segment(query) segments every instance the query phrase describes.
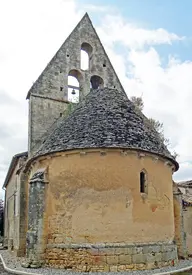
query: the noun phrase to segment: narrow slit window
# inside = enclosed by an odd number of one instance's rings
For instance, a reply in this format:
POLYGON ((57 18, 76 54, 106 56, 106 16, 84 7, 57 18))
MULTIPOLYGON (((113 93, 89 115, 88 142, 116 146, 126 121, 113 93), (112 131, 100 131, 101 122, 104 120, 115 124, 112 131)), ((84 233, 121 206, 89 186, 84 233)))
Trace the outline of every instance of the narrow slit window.
POLYGON ((146 193, 146 176, 144 172, 142 171, 140 174, 140 193, 146 193))

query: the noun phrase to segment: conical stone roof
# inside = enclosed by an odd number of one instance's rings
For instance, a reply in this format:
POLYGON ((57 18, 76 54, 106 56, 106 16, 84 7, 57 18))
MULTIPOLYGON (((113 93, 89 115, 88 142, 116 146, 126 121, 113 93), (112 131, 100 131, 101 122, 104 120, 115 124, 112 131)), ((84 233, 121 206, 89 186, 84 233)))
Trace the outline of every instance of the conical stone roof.
POLYGON ((103 88, 105 89, 93 90, 85 98, 68 117, 60 119, 55 128, 47 137, 35 155, 34 157, 50 153, 75 149, 92 148, 124 148, 142 150, 163 156, 172 161, 178 170, 178 164, 160 139, 157 132, 152 127, 146 118, 134 105, 127 97, 125 93, 120 92, 115 89, 103 88))

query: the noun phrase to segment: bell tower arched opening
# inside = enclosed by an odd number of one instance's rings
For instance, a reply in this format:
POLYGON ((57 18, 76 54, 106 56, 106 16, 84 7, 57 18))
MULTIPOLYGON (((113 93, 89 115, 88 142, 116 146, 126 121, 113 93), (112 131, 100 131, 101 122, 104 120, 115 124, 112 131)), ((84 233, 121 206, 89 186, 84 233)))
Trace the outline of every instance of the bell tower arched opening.
POLYGON ((82 79, 82 77, 81 73, 77 70, 73 69, 72 71, 71 69, 68 75, 68 100, 73 103, 78 103, 79 101, 79 97, 80 83, 82 79))
POLYGON ((90 60, 93 50, 92 46, 89 44, 84 42, 84 44, 83 42, 81 46, 80 57, 80 68, 83 70, 89 70, 90 68, 90 60))
POLYGON ((91 89, 95 89, 102 88, 104 87, 104 83, 103 79, 99 76, 97 75, 93 75, 90 80, 91 88, 91 89))

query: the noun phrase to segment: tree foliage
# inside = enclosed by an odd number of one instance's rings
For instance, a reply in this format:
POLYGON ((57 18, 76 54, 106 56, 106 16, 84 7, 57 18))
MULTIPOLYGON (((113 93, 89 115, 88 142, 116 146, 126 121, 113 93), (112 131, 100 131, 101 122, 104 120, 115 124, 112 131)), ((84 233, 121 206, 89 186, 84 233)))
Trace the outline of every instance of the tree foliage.
POLYGON ((132 95, 131 100, 137 108, 141 111, 142 111, 144 107, 144 103, 142 97, 139 97, 133 96, 132 95))
MULTIPOLYGON (((153 118, 149 118, 150 125, 158 132, 160 140, 167 146, 170 144, 169 141, 169 139, 165 138, 164 134, 164 130, 163 123, 159 122, 161 121, 156 120, 153 118)), ((144 103, 142 97, 137 97, 133 96, 130 98, 132 102, 133 102, 136 107, 137 108, 141 111, 143 111, 144 105, 144 103)), ((178 154, 174 151, 173 153, 173 157, 176 159, 177 156, 178 158, 178 154)))
POLYGON ((152 118, 149 118, 149 121, 152 127, 155 128, 156 131, 158 132, 160 140, 167 146, 169 145, 169 139, 165 138, 164 133, 163 123, 159 122, 159 121, 152 118))

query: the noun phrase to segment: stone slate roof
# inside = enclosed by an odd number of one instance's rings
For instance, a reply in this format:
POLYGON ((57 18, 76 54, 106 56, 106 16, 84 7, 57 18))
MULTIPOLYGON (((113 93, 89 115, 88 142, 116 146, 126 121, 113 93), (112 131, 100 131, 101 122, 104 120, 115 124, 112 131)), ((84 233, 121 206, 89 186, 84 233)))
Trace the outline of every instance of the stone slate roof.
POLYGON ((173 161, 178 170, 178 165, 158 136, 157 132, 153 129, 146 118, 134 105, 127 97, 125 93, 113 89, 103 88, 105 89, 94 90, 89 93, 82 102, 78 104, 74 111, 68 116, 59 120, 55 128, 44 141, 42 145, 37 152, 34 157, 50 153, 74 149, 91 148, 126 148, 143 150, 161 155, 173 161))
POLYGON ((9 167, 5 180, 2 188, 6 188, 6 187, 8 184, 11 176, 17 164, 17 160, 18 162, 19 158, 24 157, 28 158, 26 157, 28 157, 28 152, 21 152, 23 153, 19 153, 13 156, 12 159, 12 160, 9 167))
POLYGON ((188 188, 192 188, 192 180, 189 180, 185 181, 177 182, 177 185, 180 187, 188 188))

